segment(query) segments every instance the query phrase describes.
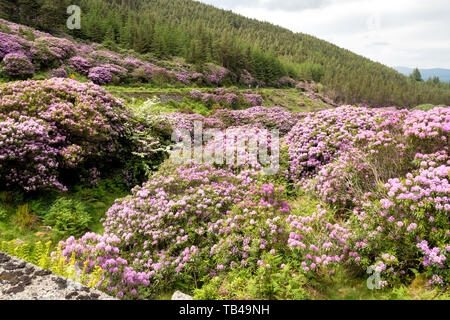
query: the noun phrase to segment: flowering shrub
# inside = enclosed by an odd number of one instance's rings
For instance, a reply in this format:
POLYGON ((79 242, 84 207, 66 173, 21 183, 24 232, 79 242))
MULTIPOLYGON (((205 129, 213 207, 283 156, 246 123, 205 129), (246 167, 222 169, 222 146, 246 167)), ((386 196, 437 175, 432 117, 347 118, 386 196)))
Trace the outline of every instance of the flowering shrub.
POLYGON ((55 128, 43 120, 23 116, 19 116, 15 119, 0 114, 0 162, 1 184, 6 187, 10 188, 18 185, 23 187, 26 190, 32 190, 43 186, 64 189, 63 185, 57 181, 57 172, 58 164, 57 160, 59 151, 57 147, 62 141, 62 137, 54 137, 51 133, 55 128))
POLYGON ((243 93, 243 95, 244 97, 251 106, 260 106, 264 101, 264 100, 261 95, 257 94, 253 94, 243 93))
POLYGON ((190 77, 189 72, 185 70, 181 70, 180 72, 176 73, 174 73, 176 80, 184 84, 189 84, 190 82, 190 77))
POLYGON ((213 140, 205 141, 203 161, 210 163, 215 163, 217 166, 227 168, 237 173, 250 169, 255 170, 262 170, 267 173, 271 173, 278 172, 278 155, 277 151, 279 147, 273 140, 274 137, 264 128, 259 128, 255 126, 241 126, 237 127, 229 127, 221 132, 217 131, 213 140))
POLYGON ((78 73, 82 75, 88 75, 89 71, 92 66, 88 59, 87 59, 77 56, 71 58, 68 62, 69 67, 78 73))
POLYGON ((107 69, 111 74, 111 75, 115 76, 120 79, 122 79, 126 78, 128 73, 127 69, 121 66, 113 64, 105 64, 107 65, 103 65, 100 67, 107 69))
POLYGON ((183 278, 183 274, 192 274, 199 279, 210 271, 201 258, 209 255, 211 243, 214 243, 215 235, 208 232, 208 226, 218 220, 235 203, 243 200, 253 179, 248 175, 236 175, 226 170, 218 170, 208 165, 171 167, 165 166, 144 185, 133 189, 133 195, 117 201, 110 209, 104 222, 105 236, 87 234, 78 240, 71 238, 63 243, 63 254, 69 258, 74 251, 78 261, 90 261, 91 266, 99 265, 104 271, 109 292, 119 297, 136 298, 147 298, 183 278))
POLYGON ((354 144, 355 138, 358 132, 375 127, 376 123, 376 111, 364 108, 360 108, 349 106, 345 106, 336 109, 326 110, 316 113, 310 114, 296 124, 289 133, 286 140, 289 147, 290 162, 291 168, 291 178, 296 181, 315 175, 323 166, 329 163, 354 144))
POLYGON ((251 75, 251 73, 244 69, 241 74, 239 82, 242 84, 249 86, 264 86, 264 83, 261 81, 255 78, 251 75))
POLYGON ((24 40, 20 37, 2 32, 0 30, 0 62, 7 54, 15 52, 23 52, 25 48, 25 47, 29 46, 29 42, 24 40))
POLYGON ((211 64, 208 64, 206 70, 204 70, 204 74, 206 83, 210 85, 220 85, 224 79, 225 77, 229 72, 226 68, 211 64))
POLYGON ((387 270, 390 284, 395 284, 410 273, 410 268, 421 269, 420 263, 422 262, 422 267, 435 282, 440 285, 448 282, 448 264, 447 260, 450 248, 449 243, 448 219, 450 210, 450 202, 448 198, 450 187, 448 180, 450 165, 437 165, 433 167, 423 168, 406 175, 406 179, 391 179, 381 187, 385 197, 375 197, 368 195, 361 208, 356 207, 351 221, 358 235, 355 240, 356 248, 365 258, 362 262, 364 266, 371 263, 370 257, 380 256, 388 251, 396 257, 396 265, 387 270))
POLYGON ((277 86, 280 88, 287 87, 293 88, 296 87, 297 83, 295 80, 289 77, 282 77, 278 82, 277 86))
POLYGON ((105 85, 110 84, 112 80, 112 76, 110 71, 109 68, 101 67, 94 67, 89 70, 88 78, 94 82, 95 83, 101 85, 105 85))
POLYGON ((65 189, 61 180, 66 170, 71 169, 71 180, 76 179, 77 173, 84 167, 97 166, 101 165, 111 168, 115 162, 133 163, 134 152, 146 152, 145 160, 152 162, 155 153, 159 153, 159 141, 152 136, 145 139, 133 139, 128 129, 138 133, 146 127, 138 124, 127 111, 123 103, 94 84, 83 84, 73 80, 53 78, 45 81, 24 81, 2 85, 0 92, 0 167, 1 185, 9 188, 18 187, 28 190, 51 188, 65 189), (146 142, 152 147, 146 146, 146 142))
POLYGON ((15 52, 6 54, 3 60, 4 65, 2 70, 8 74, 8 75, 16 77, 21 77, 32 76, 34 73, 34 67, 30 60, 30 58, 21 52, 15 52))
POLYGON ((448 130, 447 125, 450 112, 445 108, 438 108, 434 111, 426 112, 389 111, 377 114, 375 118, 377 122, 368 130, 360 130, 352 143, 354 147, 350 147, 336 160, 322 167, 313 181, 307 182, 307 187, 319 194, 324 201, 336 204, 341 208, 357 204, 364 194, 375 190, 376 185, 389 179, 404 175, 415 168, 414 159, 417 155, 417 151, 427 154, 435 152, 443 152, 440 157, 444 157, 447 153, 448 130), (426 125, 417 125, 419 118, 426 120, 426 125), (419 127, 420 131, 411 127, 419 127))
POLYGON ((251 268, 263 267, 268 269, 276 266, 270 265, 270 260, 274 261, 275 255, 283 258, 278 263, 283 268, 288 264, 307 275, 313 276, 323 269, 330 271, 341 261, 345 259, 351 233, 341 226, 329 222, 330 216, 325 209, 320 207, 309 216, 301 216, 292 212, 288 203, 280 199, 283 188, 276 188, 272 183, 258 187, 253 187, 256 196, 250 200, 239 205, 222 219, 217 222, 217 226, 209 231, 223 235, 220 242, 211 248, 211 254, 219 265, 216 272, 239 265, 251 268))
POLYGON ((143 62, 140 60, 136 58, 132 57, 126 57, 123 61, 123 62, 122 66, 126 68, 129 71, 133 71, 133 70, 137 69, 143 65, 143 62))
MULTIPOLYGON (((334 266, 350 257, 354 258, 357 254, 349 251, 348 243, 351 233, 331 220, 327 210, 320 208, 309 215, 303 216, 293 213, 284 198, 283 188, 271 184, 255 185, 254 174, 250 171, 237 175, 227 170, 214 168, 208 165, 184 165, 175 167, 169 162, 144 185, 133 189, 133 195, 120 200, 109 210, 104 221, 105 235, 101 236, 89 233, 77 241, 72 237, 62 243, 62 254, 68 258, 75 254, 78 263, 88 263, 90 268, 97 266, 102 268, 108 291, 116 296, 134 299, 148 298, 178 281, 191 281, 207 276, 212 280, 216 276, 229 272, 246 269, 253 275, 262 275, 265 281, 270 281, 275 272, 297 273, 309 277, 315 277, 325 272, 332 274, 334 266)), ((265 298, 270 297, 275 293, 267 287, 259 293, 265 298)))
POLYGON ((165 115, 164 118, 168 120, 171 125, 173 130, 181 132, 182 131, 187 131, 194 134, 194 127, 195 121, 202 121, 202 129, 220 128, 224 128, 224 124, 220 119, 214 118, 207 118, 201 115, 197 114, 187 114, 181 113, 175 112, 177 113, 173 113, 165 115))
POLYGON ((222 120, 227 126, 236 126, 249 125, 260 126, 269 130, 273 129, 277 129, 280 131, 280 135, 286 135, 298 121, 299 117, 281 108, 276 107, 272 108, 268 108, 260 106, 256 106, 245 110, 235 110, 221 109, 216 111, 213 115, 215 117, 222 120))
POLYGON ((51 77, 63 78, 67 78, 68 76, 68 75, 67 71, 63 68, 60 68, 52 70, 50 72, 51 77))
POLYGON ((105 50, 100 50, 102 51, 95 51, 90 54, 89 57, 93 59, 99 64, 111 64, 120 65, 123 58, 120 54, 113 52, 105 50))
POLYGON ((337 208, 342 209, 348 208, 359 202, 360 197, 363 196, 364 192, 375 188, 375 178, 372 173, 371 168, 365 153, 361 153, 357 148, 350 148, 346 153, 334 161, 324 166, 313 179, 305 182, 305 188, 319 197, 323 201, 333 205, 337 208))
POLYGON ((335 154, 336 160, 323 166, 313 180, 307 181, 306 186, 309 190, 317 194, 325 201, 334 204, 337 208, 354 210, 348 222, 355 232, 352 248, 360 257, 355 263, 364 269, 373 265, 383 278, 382 286, 393 285, 410 278, 412 269, 426 271, 432 285, 447 285, 448 273, 446 264, 449 246, 448 217, 450 209, 450 201, 448 197, 450 164, 448 150, 450 112, 448 108, 436 108, 429 111, 396 111, 380 112, 372 118, 376 121, 370 128, 360 130, 350 141, 348 149, 335 154))
POLYGON ((39 45, 40 44, 44 45, 59 59, 65 59, 69 58, 74 55, 76 51, 75 46, 70 40, 64 38, 48 37, 41 37, 37 39, 36 38, 35 43, 39 45))
POLYGON ((228 88, 227 90, 219 88, 212 93, 204 93, 198 90, 193 89, 190 93, 190 98, 195 100, 204 102, 207 106, 211 108, 215 104, 219 104, 228 108, 236 108, 241 104, 241 100, 238 94, 231 92, 228 88))

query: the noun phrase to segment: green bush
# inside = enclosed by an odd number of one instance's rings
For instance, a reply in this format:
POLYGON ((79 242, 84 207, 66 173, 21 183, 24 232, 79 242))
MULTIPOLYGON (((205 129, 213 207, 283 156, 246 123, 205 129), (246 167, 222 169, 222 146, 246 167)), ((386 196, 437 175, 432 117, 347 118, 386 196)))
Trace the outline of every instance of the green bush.
POLYGON ((194 294, 194 300, 238 300, 255 299, 288 300, 302 300, 310 298, 308 293, 304 286, 306 281, 301 272, 297 272, 289 267, 281 268, 275 267, 268 270, 266 267, 259 267, 255 274, 245 268, 238 268, 233 270, 224 277, 214 277, 199 289, 195 289, 194 294))
POLYGON ((82 202, 65 198, 58 198, 53 204, 44 219, 44 223, 54 228, 54 231, 61 236, 81 236, 86 231, 91 220, 91 218, 85 206, 82 202))
POLYGON ((0 221, 6 221, 8 217, 8 213, 6 209, 3 205, 0 205, 0 221))

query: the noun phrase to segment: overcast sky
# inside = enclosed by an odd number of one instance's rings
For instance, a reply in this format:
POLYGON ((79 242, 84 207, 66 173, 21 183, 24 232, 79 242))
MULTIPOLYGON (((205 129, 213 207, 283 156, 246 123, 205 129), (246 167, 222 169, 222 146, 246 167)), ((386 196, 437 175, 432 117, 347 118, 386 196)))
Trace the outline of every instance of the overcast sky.
POLYGON ((391 66, 401 66, 425 68, 450 68, 450 0, 198 0, 206 3, 241 14, 245 16, 272 23, 289 29, 293 31, 306 33, 328 41, 378 62, 391 66))

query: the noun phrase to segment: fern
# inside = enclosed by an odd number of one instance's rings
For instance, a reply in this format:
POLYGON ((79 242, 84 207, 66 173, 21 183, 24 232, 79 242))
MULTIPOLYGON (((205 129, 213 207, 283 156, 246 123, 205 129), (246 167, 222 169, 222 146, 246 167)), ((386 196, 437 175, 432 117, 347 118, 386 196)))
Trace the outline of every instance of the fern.
POLYGON ((55 251, 51 253, 52 242, 48 242, 44 244, 40 241, 36 242, 33 247, 29 244, 22 244, 18 245, 14 240, 11 241, 2 241, 0 247, 1 251, 29 262, 43 269, 49 270, 56 274, 61 276, 83 284, 91 288, 95 288, 100 286, 104 277, 103 276, 103 269, 96 265, 91 273, 88 273, 88 261, 84 262, 83 271, 78 268, 75 254, 74 252, 68 262, 67 259, 62 253, 62 248, 60 244, 55 251))

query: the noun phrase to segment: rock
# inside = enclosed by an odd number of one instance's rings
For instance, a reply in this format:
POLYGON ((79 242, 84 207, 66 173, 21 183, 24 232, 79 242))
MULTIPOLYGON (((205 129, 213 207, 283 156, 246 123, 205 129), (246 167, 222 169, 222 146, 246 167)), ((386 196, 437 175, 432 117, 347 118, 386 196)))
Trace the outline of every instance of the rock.
POLYGON ((192 300, 194 299, 190 296, 179 291, 176 291, 173 295, 171 300, 192 300))
POLYGON ((116 300, 116 298, 110 296, 96 289, 93 289, 67 279, 31 264, 21 259, 14 257, 0 251, 0 300, 78 300, 82 299, 111 300, 116 300))
POLYGON ((79 291, 82 290, 83 286, 83 285, 77 282, 71 281, 73 280, 68 279, 67 282, 67 287, 71 289, 79 291))
POLYGON ((94 203, 94 206, 97 208, 105 208, 106 206, 107 205, 103 202, 98 202, 94 203))
POLYGON ((27 243, 19 239, 15 239, 14 241, 14 245, 18 246, 22 246, 23 245, 27 243))

